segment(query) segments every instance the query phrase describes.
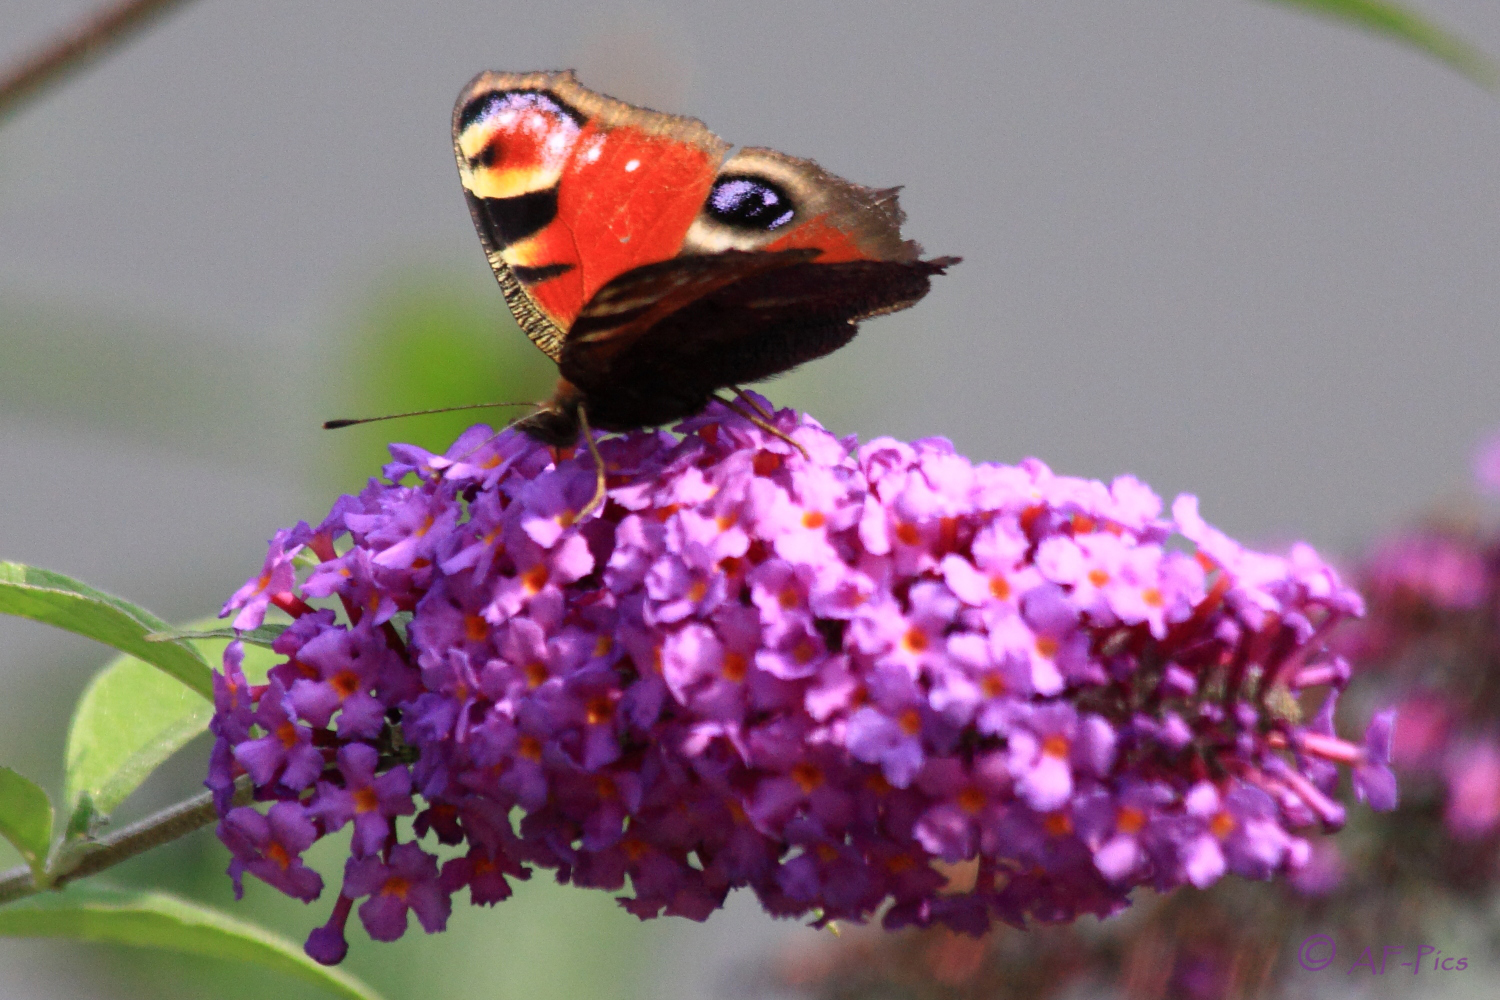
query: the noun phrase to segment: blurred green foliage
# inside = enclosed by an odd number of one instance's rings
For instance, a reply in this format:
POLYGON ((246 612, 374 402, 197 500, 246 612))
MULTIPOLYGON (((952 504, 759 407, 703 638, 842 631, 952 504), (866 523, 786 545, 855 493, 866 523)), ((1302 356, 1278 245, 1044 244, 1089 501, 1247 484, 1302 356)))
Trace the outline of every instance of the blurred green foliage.
MULTIPOLYGON (((333 343, 336 353, 324 368, 332 388, 327 418, 365 417, 458 405, 492 402, 538 402, 549 397, 556 379, 555 365, 523 335, 511 317, 498 287, 488 283, 478 286, 434 269, 411 269, 387 276, 350 329, 333 343)), ((389 459, 386 442, 399 441, 441 452, 467 427, 482 422, 497 428, 529 412, 528 407, 511 407, 404 418, 327 432, 316 485, 343 492, 356 491, 389 459)))
POLYGON ((1494 89, 1500 82, 1500 72, 1488 56, 1461 36, 1440 27, 1412 8, 1386 0, 1266 0, 1272 2, 1301 8, 1315 14, 1339 20, 1408 44, 1443 62, 1482 86, 1494 89))

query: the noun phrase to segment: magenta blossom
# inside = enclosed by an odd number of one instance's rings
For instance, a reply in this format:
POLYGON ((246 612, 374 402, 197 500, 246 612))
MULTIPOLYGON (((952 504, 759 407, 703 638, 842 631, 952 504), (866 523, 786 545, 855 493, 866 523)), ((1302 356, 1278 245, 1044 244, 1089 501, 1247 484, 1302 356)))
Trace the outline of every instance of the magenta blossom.
POLYGON ((211 786, 248 771, 285 835, 261 831, 236 811, 221 828, 242 867, 305 899, 315 887, 296 868, 310 837, 353 826, 352 854, 331 920, 309 938, 308 953, 330 964, 344 956, 344 925, 354 905, 372 938, 399 938, 412 911, 429 933, 444 926, 454 891, 494 904, 534 867, 553 869, 559 880, 615 891, 635 915, 707 917, 733 888, 749 887, 773 915, 950 927, 978 934, 993 921, 1060 921, 1121 910, 1135 886, 1207 885, 1227 872, 1260 879, 1299 870, 1312 855, 1302 827, 1341 823, 1344 808, 1329 797, 1331 768, 1346 765, 1372 806, 1392 806, 1391 719, 1383 716, 1363 745, 1336 736, 1330 709, 1304 722, 1296 698, 1307 688, 1341 689, 1350 672, 1322 643, 1334 624, 1361 611, 1361 600, 1305 545, 1282 557, 1247 550, 1203 521, 1189 496, 1163 517, 1161 500, 1131 476, 1106 484, 1056 475, 1035 459, 1013 466, 971 464, 943 441, 841 440, 786 410, 773 418, 796 448, 716 404, 670 433, 643 430, 601 440, 608 502, 581 518, 595 478, 589 453, 560 454, 521 435, 472 427, 443 456, 397 445, 385 478, 340 501, 320 527, 278 534, 266 571, 227 605, 238 629, 259 625, 269 602, 297 618, 274 647, 285 659, 247 701, 234 645, 226 656, 211 786), (972 888, 949 886, 936 861, 975 865, 972 888), (284 577, 303 545, 319 562, 300 586, 284 577), (420 840, 465 847, 441 868, 420 840))

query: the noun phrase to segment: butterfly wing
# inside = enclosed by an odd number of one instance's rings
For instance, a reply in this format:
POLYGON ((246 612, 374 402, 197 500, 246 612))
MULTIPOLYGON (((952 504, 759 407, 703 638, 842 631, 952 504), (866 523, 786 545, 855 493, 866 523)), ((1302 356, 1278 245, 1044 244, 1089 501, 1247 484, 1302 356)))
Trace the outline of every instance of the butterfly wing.
POLYGON ((562 376, 584 394, 594 425, 608 429, 659 424, 697 412, 717 389, 773 376, 836 350, 854 337, 860 320, 911 306, 929 291, 931 275, 940 274, 957 259, 883 261, 862 259, 823 263, 816 248, 794 248, 772 251, 725 250, 716 254, 684 256, 633 270, 617 277, 587 304, 565 340, 559 362, 562 376))
POLYGON ((702 207, 729 146, 696 120, 639 109, 588 90, 575 81, 571 72, 513 74, 481 73, 461 93, 453 114, 454 147, 465 196, 489 261, 515 317, 530 339, 557 361, 563 339, 586 302, 620 272, 675 256, 702 207))
MULTIPOLYGON (((952 259, 922 262, 918 244, 902 239, 896 192, 853 185, 806 160, 763 149, 744 149, 725 160, 729 147, 699 121, 634 107, 589 91, 567 73, 481 74, 466 87, 453 111, 453 137, 464 192, 488 258, 515 317, 530 338, 560 365, 568 399, 579 398, 600 427, 622 428, 666 422, 695 412, 717 388, 767 377, 846 344, 861 319, 914 304, 952 259)), ((550 412, 566 415, 574 404, 555 403, 550 412)))

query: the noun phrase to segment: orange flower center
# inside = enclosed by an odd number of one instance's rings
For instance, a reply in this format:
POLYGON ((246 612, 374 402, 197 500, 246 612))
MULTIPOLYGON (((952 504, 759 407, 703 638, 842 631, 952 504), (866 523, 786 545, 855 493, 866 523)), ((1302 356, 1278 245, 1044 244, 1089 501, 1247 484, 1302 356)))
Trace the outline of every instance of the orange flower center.
POLYGON ((898 723, 902 731, 908 736, 914 737, 921 732, 922 724, 921 716, 917 709, 909 708, 901 712, 898 718, 898 723))
POLYGON ((1060 734, 1053 734, 1044 738, 1042 742, 1042 751, 1045 755, 1057 758, 1065 758, 1069 755, 1070 745, 1066 737, 1060 734))
POLYGON ((478 614, 469 614, 464 617, 464 629, 466 638, 470 641, 477 642, 483 641, 488 633, 488 623, 478 614))
POLYGON ((801 789, 804 794, 808 794, 820 786, 824 779, 821 769, 809 762, 800 762, 791 770, 791 776, 801 789))
POLYGON ((1144 828, 1146 821, 1146 814, 1141 810, 1126 806, 1117 810, 1116 825, 1119 832, 1129 835, 1133 835, 1140 832, 1144 828))
POLYGON ((360 684, 360 677, 351 670, 343 670, 335 674, 329 681, 330 685, 339 696, 341 700, 346 699, 359 690, 360 684))
POLYGON ((723 676, 728 680, 734 683, 741 683, 747 675, 749 662, 747 657, 742 653, 730 651, 724 655, 721 671, 723 676))
POLYGON ((356 812, 365 813, 376 811, 379 805, 377 794, 372 787, 367 786, 356 791, 353 796, 356 812))
POLYGON ((804 513, 801 520, 804 527, 808 529, 817 529, 823 527, 826 522, 825 516, 822 512, 814 510, 809 510, 804 513))
POLYGON ((538 564, 522 574, 522 582, 528 594, 534 596, 545 586, 549 578, 549 570, 545 564, 538 564))

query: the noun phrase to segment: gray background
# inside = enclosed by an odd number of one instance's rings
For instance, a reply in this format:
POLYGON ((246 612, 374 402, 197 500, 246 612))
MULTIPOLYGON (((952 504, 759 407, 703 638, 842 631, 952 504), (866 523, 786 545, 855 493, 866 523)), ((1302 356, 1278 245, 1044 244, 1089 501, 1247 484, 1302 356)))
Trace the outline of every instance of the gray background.
MULTIPOLYGON (((732 142, 779 147, 867 185, 903 184, 909 232, 932 252, 966 257, 917 309, 871 323, 853 345, 770 388, 773 399, 806 407, 840 432, 948 437, 976 460, 1040 456, 1061 472, 1104 477, 1135 471, 1163 493, 1197 492, 1207 517, 1232 533, 1271 544, 1302 536, 1335 551, 1465 484, 1472 445, 1500 421, 1500 174, 1496 100, 1445 68, 1385 41, 1253 0, 1003 0, 890 4, 661 2, 652 4, 423 2, 211 3, 193 4, 0 128, 0 555, 72 573, 180 620, 207 612, 255 569, 274 528, 328 508, 307 484, 316 428, 308 378, 338 357, 332 332, 395 267, 438 267, 479 289, 492 283, 459 194, 447 133, 452 97, 475 70, 576 67, 584 84, 625 99, 699 116, 732 142)), ((83 644, 30 624, 0 619, 0 755, 56 782, 56 742, 17 736, 41 714, 60 720, 99 656, 83 644)), ((666 978, 687 996, 759 922, 744 912, 720 924, 653 928, 666 978)), ((91 7, 76 0, 0 0, 0 66, 91 7)), ((1420 9, 1500 54, 1500 10, 1492 0, 1421 0, 1420 9)), ((6 944, 0 962, 25 963, 43 952, 6 944)))

